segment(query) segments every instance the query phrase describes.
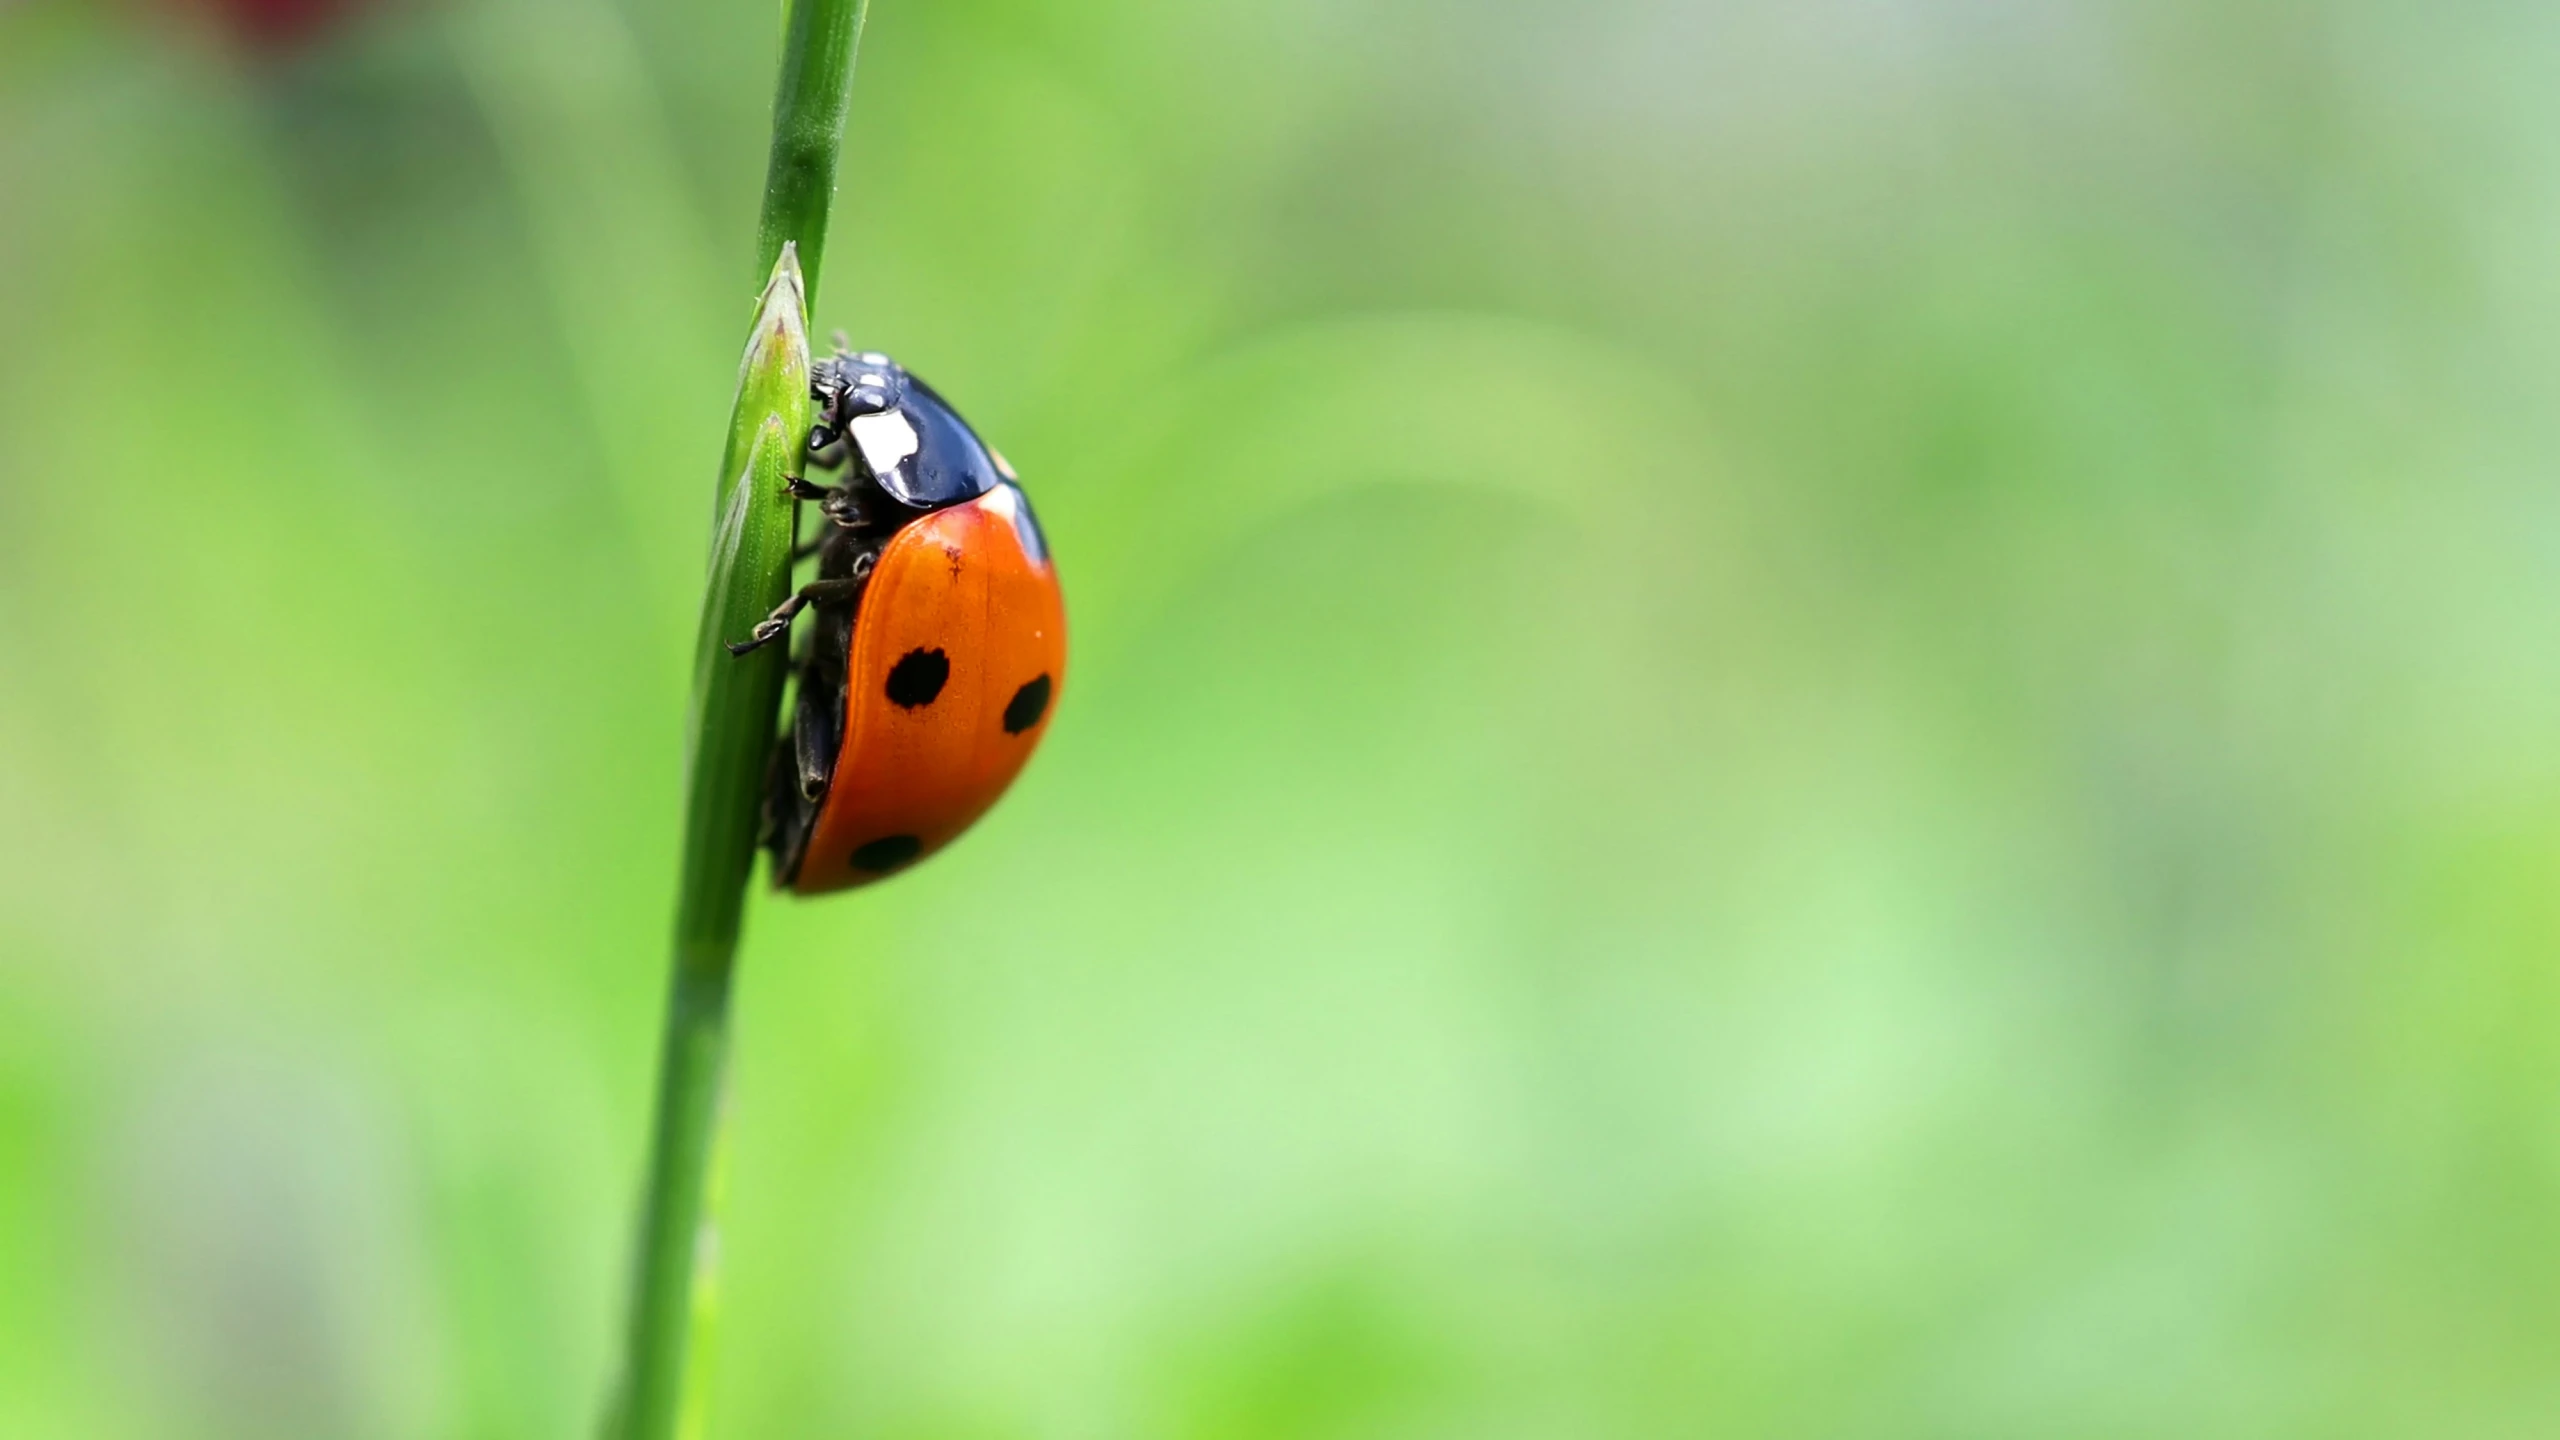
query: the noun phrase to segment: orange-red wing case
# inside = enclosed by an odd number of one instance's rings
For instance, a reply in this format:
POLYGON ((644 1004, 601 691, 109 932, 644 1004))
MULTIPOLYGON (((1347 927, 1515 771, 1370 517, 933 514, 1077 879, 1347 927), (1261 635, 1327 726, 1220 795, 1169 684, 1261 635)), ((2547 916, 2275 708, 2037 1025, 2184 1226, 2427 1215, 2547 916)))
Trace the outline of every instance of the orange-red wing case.
POLYGON ((1044 733, 1064 680, 1065 622, 1056 572, 1020 492, 1008 483, 974 500, 929 514, 901 530, 881 551, 862 595, 850 642, 843 741, 796 880, 796 891, 804 896, 860 885, 896 872, 947 845, 1002 796, 1044 733))

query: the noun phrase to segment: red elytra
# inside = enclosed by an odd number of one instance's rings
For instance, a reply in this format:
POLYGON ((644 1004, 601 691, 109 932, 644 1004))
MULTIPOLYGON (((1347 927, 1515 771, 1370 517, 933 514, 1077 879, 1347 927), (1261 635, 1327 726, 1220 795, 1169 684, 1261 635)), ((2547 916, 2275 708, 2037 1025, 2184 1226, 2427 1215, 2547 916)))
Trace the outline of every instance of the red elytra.
POLYGON ((902 528, 881 551, 862 594, 847 656, 842 742, 792 888, 810 896, 869 883, 930 856, 964 831, 1002 796, 1044 734, 1065 680, 1065 616, 1057 575, 1018 489, 1003 483, 978 498, 927 514, 902 528))

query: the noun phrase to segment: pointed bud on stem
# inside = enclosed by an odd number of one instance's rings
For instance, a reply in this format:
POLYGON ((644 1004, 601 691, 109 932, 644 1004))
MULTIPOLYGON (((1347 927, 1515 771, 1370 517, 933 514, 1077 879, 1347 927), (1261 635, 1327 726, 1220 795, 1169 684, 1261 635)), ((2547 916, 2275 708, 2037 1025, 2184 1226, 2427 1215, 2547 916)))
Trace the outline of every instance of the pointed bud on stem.
POLYGON ((729 982, 761 817, 763 785, 786 680, 787 644, 733 658, 725 642, 749 635, 790 593, 794 508, 790 485, 799 474, 812 419, 802 280, 794 248, 785 247, 765 291, 742 362, 725 451, 687 721, 686 811, 675 965, 623 1383, 609 1431, 620 1440, 663 1440, 674 1433, 680 1408, 699 1401, 696 1310, 708 1301, 711 1216, 706 1203, 724 1086, 729 982))

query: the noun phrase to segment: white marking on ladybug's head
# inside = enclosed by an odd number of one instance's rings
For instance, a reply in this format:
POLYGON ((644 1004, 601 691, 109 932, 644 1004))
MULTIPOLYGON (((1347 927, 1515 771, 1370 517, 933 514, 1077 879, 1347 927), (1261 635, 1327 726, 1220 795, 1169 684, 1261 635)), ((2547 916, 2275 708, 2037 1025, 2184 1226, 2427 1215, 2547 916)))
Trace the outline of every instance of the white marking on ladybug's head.
POLYGON ((988 452, 994 464, 1001 475, 1007 481, 1018 482, 1018 476, 1013 467, 1004 455, 992 447, 988 447, 988 452))
POLYGON ((849 432, 871 474, 876 477, 886 477, 917 454, 921 442, 915 430, 902 413, 892 410, 854 417, 849 423, 849 432))

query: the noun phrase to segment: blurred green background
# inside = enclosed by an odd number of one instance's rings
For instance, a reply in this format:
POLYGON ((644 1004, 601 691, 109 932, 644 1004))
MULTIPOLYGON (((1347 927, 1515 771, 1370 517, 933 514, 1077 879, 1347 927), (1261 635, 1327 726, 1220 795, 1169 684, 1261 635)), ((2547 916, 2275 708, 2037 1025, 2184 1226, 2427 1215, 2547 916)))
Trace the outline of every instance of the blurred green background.
MULTIPOLYGON (((2533 1437, 2560 1419, 2560 10, 2516 4, 2157 0, 1325 0, 1312 4, 878 0, 818 317, 930 375, 1020 467, 1063 558, 1076 659, 1045 753, 964 845, 894 886, 749 919, 714 1432, 729 1437, 2533 1437)), ((320 15, 293 40, 240 38, 211 11, 27 0, 0 7, 0 1435, 56 1437, 558 1437, 590 1431, 623 1287, 675 875, 681 702, 717 443, 745 323, 778 21, 771 7, 661 0, 453 0, 320 15)))

